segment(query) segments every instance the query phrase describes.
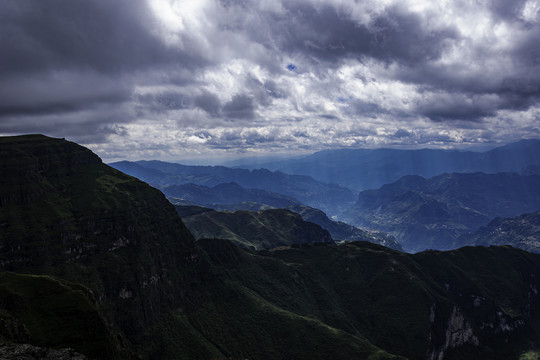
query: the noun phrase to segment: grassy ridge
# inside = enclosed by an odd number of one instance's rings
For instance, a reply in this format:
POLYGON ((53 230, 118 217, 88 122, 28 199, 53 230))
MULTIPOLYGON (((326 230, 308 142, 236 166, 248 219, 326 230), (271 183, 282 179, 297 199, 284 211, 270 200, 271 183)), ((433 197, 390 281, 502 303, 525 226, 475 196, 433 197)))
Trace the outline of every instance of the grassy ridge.
MULTIPOLYGON (((536 293, 532 290, 540 286, 540 258, 536 255, 509 248, 466 248, 450 252, 427 252, 414 255, 405 254, 368 243, 354 243, 338 246, 323 244, 298 245, 274 251, 246 252, 216 240, 204 240, 199 243, 206 249, 212 261, 222 272, 218 275, 235 290, 220 298, 221 306, 230 302, 246 301, 239 295, 247 291, 277 309, 306 318, 314 319, 330 327, 367 340, 379 348, 412 359, 423 359, 431 355, 436 357, 442 352, 446 359, 467 359, 484 358, 503 359, 514 358, 539 346, 538 330, 540 306, 536 293)), ((261 325, 258 331, 267 332, 273 325, 261 325)), ((231 310, 230 317, 247 311, 231 310)))

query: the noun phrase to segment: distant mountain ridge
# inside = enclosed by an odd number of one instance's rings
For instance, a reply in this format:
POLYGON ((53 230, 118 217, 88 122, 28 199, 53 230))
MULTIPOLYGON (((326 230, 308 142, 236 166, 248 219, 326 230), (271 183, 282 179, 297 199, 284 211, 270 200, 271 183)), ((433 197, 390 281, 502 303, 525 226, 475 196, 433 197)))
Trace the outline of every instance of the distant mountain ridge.
POLYGON ((308 176, 298 175, 290 175, 280 172, 273 172, 266 169, 249 170, 228 168, 221 166, 189 166, 159 161, 143 161, 131 162, 123 161, 109 164, 113 167, 161 189, 174 185, 180 185, 190 183, 210 187, 225 183, 233 182, 245 188, 252 189, 259 189, 281 194, 294 198, 306 205, 318 208, 331 215, 336 215, 350 206, 354 202, 355 194, 350 190, 340 185, 323 183, 308 176))
POLYGON ((512 218, 505 218, 499 217, 493 220, 487 225, 482 227, 475 232, 462 235, 457 240, 457 245, 480 245, 484 246, 495 245, 509 245, 531 252, 540 253, 540 211, 525 214, 512 218))
POLYGON ((259 189, 246 189, 233 182, 228 183, 223 183, 210 187, 190 183, 186 184, 168 186, 162 189, 163 193, 168 197, 184 201, 193 204, 212 207, 212 205, 231 205, 244 202, 255 203, 278 208, 282 208, 300 204, 297 200, 291 197, 259 189))
MULTIPOLYGON (((376 189, 385 184, 394 182, 406 175, 418 175, 424 177, 430 177, 444 173, 463 172, 481 172, 492 173, 517 171, 530 165, 540 165, 540 139, 530 139, 516 142, 483 152, 431 149, 409 150, 385 149, 345 149, 321 151, 301 158, 257 164, 257 166, 264 167, 274 171, 282 171, 289 174, 306 175, 323 182, 339 184, 354 190, 376 189)), ((244 168, 251 168, 249 164, 245 164, 244 168)))
POLYGON ((341 216, 342 220, 353 225, 377 229, 393 234, 407 251, 420 251, 426 249, 451 249, 456 247, 455 240, 464 233, 473 231, 498 216, 509 217, 540 209, 540 175, 523 176, 513 173, 486 174, 482 173, 454 173, 436 176, 428 179, 418 176, 406 176, 391 184, 387 184, 376 190, 367 190, 360 193, 356 204, 341 216))

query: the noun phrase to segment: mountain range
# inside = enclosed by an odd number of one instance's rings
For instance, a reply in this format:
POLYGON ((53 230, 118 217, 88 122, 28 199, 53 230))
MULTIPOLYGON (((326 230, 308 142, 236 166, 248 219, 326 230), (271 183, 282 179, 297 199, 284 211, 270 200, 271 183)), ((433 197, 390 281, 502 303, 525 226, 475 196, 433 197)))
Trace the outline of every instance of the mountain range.
MULTIPOLYGON (((289 175, 278 171, 272 172, 266 169, 258 169, 252 170, 228 168, 221 166, 189 166, 158 161, 142 161, 132 162, 122 161, 109 164, 113 167, 161 189, 176 185, 181 185, 190 183, 208 187, 213 187, 220 184, 233 182, 246 189, 260 189, 288 196, 306 205, 318 208, 331 215, 335 215, 349 207, 354 201, 355 194, 345 187, 334 184, 321 183, 308 176, 296 175, 289 175)), ((168 190, 173 192, 174 188, 168 190)))
POLYGON ((215 211, 209 208, 194 206, 176 205, 176 209, 187 227, 196 239, 209 238, 215 238, 228 239, 240 246, 253 249, 268 249, 295 244, 340 241, 338 242, 367 241, 401 251, 401 246, 395 238, 382 232, 376 232, 363 230, 344 223, 331 220, 320 210, 301 205, 292 206, 287 209, 268 209, 260 211, 249 211, 243 210, 233 211, 215 211))
POLYGON ((530 165, 540 165, 540 139, 529 139, 509 144, 484 152, 432 149, 410 150, 388 149, 349 149, 327 150, 294 159, 253 164, 245 163, 241 166, 246 168, 261 167, 290 174, 310 176, 319 181, 339 184, 354 190, 376 189, 385 184, 394 182, 406 175, 418 175, 424 177, 432 177, 443 173, 464 172, 483 172, 487 173, 510 172, 515 172, 530 165))
POLYGON ((498 217, 493 220, 473 233, 464 234, 457 239, 456 244, 459 246, 463 244, 472 245, 509 245, 531 252, 540 253, 540 212, 527 213, 513 218, 506 218, 498 217))
POLYGON ((293 244, 278 248, 257 251, 238 247, 231 241, 220 239, 195 240, 163 193, 106 165, 91 151, 68 141, 36 135, 0 139, 0 339, 0 353, 7 360, 26 350, 29 359, 64 354, 80 359, 79 353, 90 359, 247 359, 507 359, 540 356, 540 296, 540 255, 505 246, 467 247, 450 251, 427 251, 411 255, 367 242, 293 244))
POLYGON ((289 196, 283 195, 260 189, 246 189, 235 183, 223 183, 210 187, 191 183, 179 185, 174 185, 163 188, 162 192, 169 198, 171 202, 181 202, 185 204, 192 204, 211 207, 215 207, 238 206, 242 203, 247 203, 252 208, 254 203, 261 208, 267 207, 282 208, 300 204, 297 200, 289 196))
POLYGON ((360 193, 356 204, 339 218, 352 225, 378 229, 395 235, 406 251, 420 251, 426 249, 449 249, 457 247, 455 241, 461 234, 474 231, 481 226, 486 225, 495 217, 510 217, 540 209, 540 175, 523 176, 516 173, 507 173, 487 174, 479 173, 462 173, 444 174, 427 179, 419 176, 406 176, 393 183, 385 185, 376 190, 365 190, 360 193))

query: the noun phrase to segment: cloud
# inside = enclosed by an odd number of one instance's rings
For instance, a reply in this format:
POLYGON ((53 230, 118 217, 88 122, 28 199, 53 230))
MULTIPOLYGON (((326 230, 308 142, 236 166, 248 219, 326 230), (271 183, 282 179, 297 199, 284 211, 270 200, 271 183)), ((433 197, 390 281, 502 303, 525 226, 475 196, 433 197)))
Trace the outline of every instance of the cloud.
POLYGON ((109 157, 126 157, 171 156, 215 154, 220 151, 235 152, 310 151, 341 146, 455 146, 488 142, 500 142, 535 136, 540 106, 540 6, 537 0, 466 2, 455 0, 440 2, 397 1, 309 0, 213 1, 181 2, 169 0, 103 0, 71 1, 9 0, 0 3, 0 134, 40 132, 84 142, 109 157))
POLYGON ((221 103, 219 99, 216 95, 211 93, 207 91, 203 91, 203 92, 194 98, 195 105, 208 113, 212 115, 218 115, 221 109, 221 103))
POLYGON ((223 112, 224 116, 228 118, 239 119, 253 119, 255 116, 255 106, 253 98, 245 94, 235 94, 232 99, 223 106, 223 112))

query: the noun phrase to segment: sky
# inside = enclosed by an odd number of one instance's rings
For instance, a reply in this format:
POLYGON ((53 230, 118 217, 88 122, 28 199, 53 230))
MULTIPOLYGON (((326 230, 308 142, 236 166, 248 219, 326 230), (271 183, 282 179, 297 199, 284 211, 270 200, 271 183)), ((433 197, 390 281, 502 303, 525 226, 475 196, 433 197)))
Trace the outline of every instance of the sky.
POLYGON ((4 0, 0 2, 0 135, 37 133, 66 138, 89 147, 106 161, 146 159, 181 160, 307 153, 325 149, 349 147, 438 148, 470 148, 507 143, 527 138, 540 138, 540 0, 448 0, 430 1, 406 0, 236 0, 85 0, 4 0))

